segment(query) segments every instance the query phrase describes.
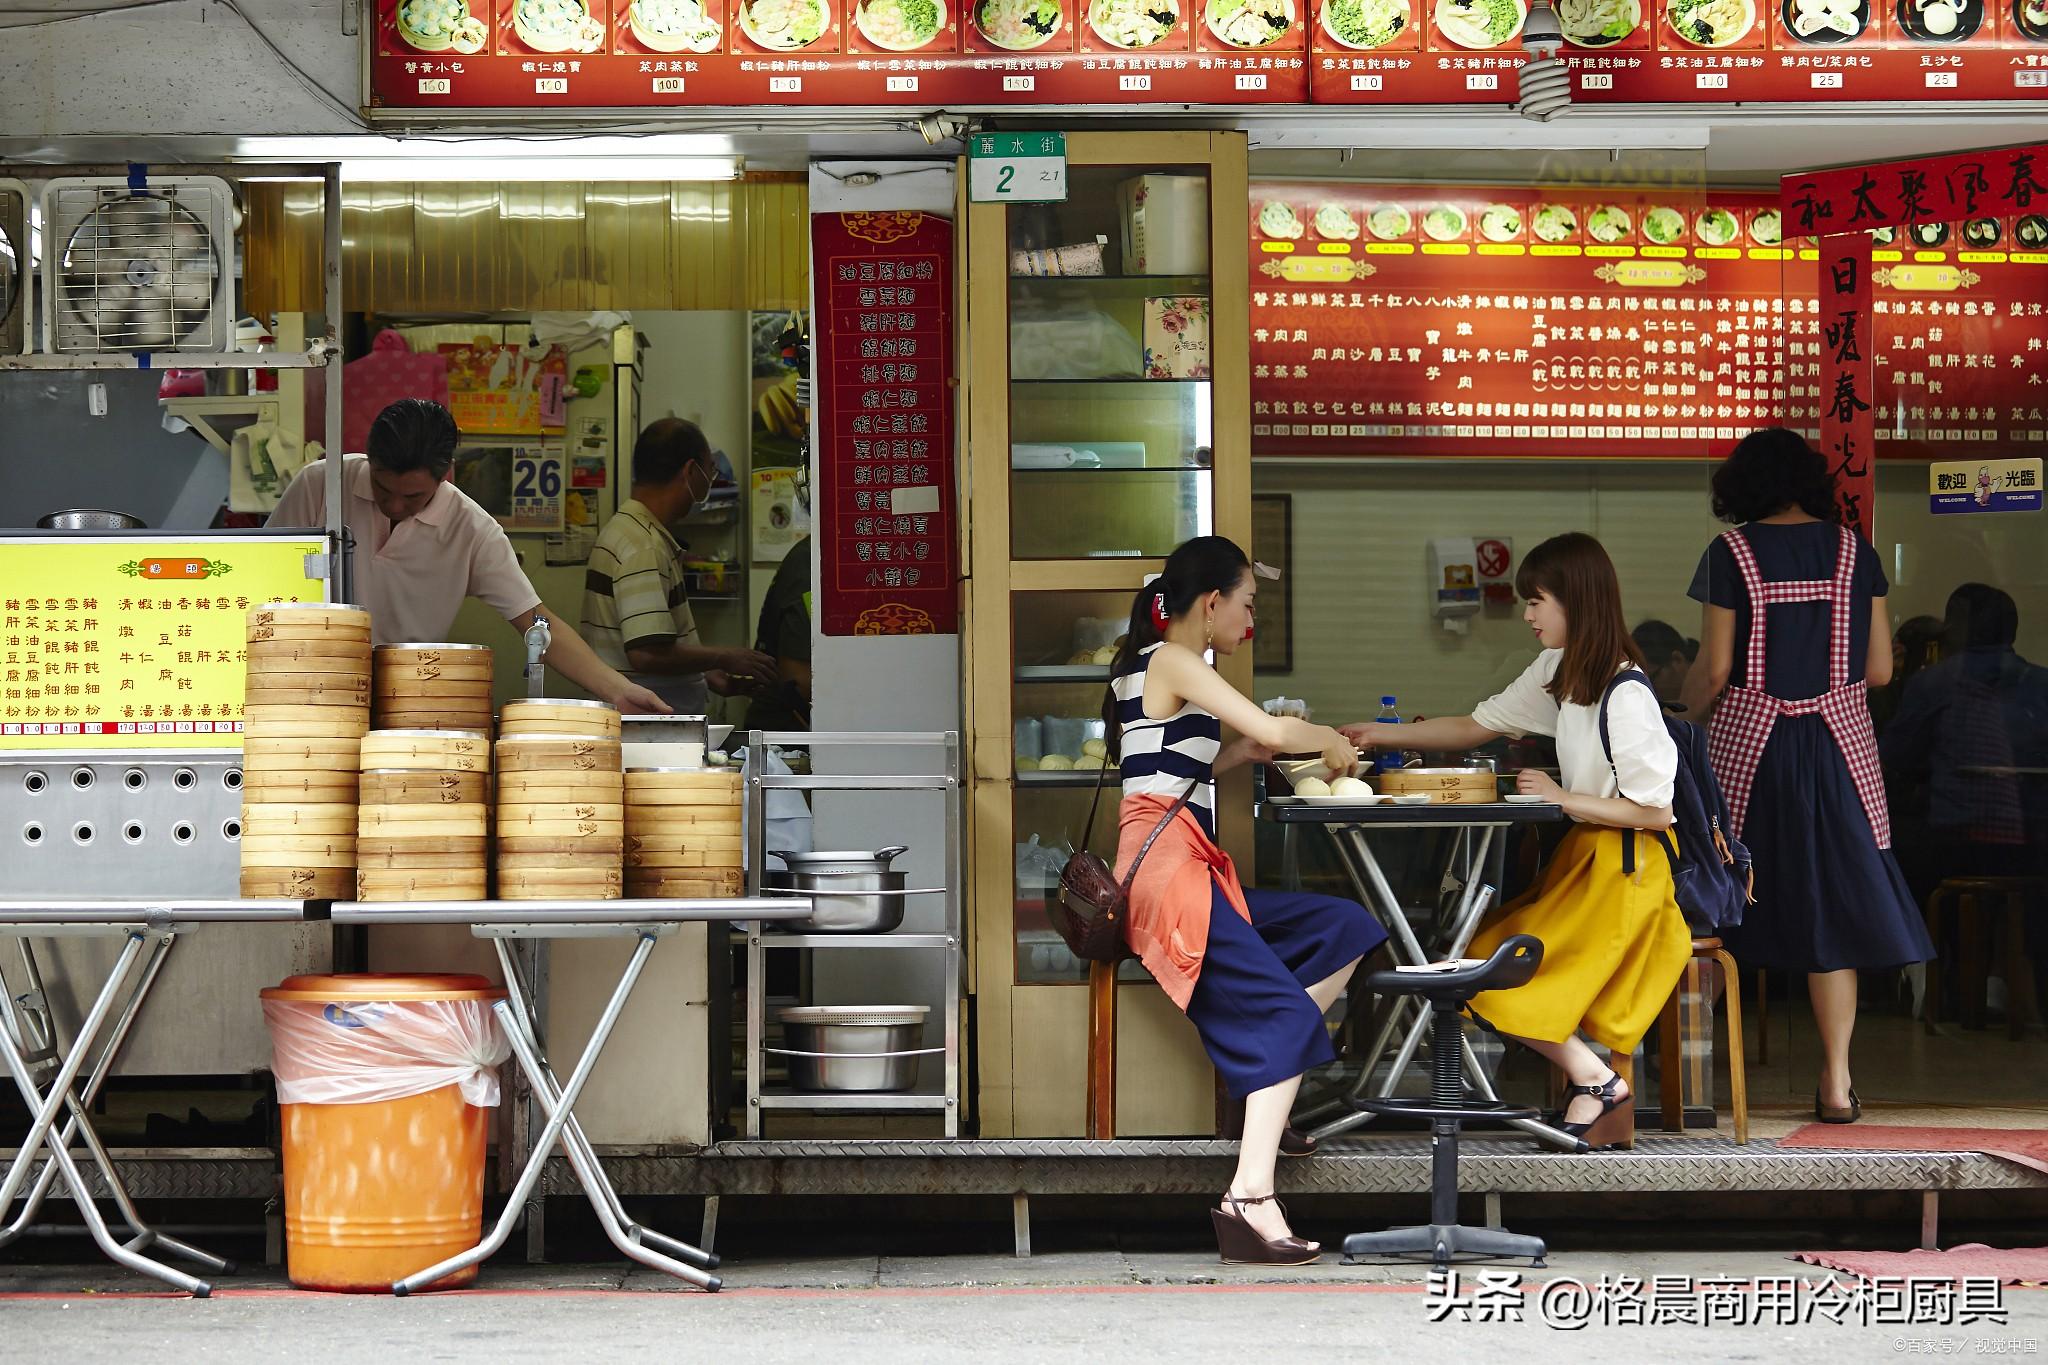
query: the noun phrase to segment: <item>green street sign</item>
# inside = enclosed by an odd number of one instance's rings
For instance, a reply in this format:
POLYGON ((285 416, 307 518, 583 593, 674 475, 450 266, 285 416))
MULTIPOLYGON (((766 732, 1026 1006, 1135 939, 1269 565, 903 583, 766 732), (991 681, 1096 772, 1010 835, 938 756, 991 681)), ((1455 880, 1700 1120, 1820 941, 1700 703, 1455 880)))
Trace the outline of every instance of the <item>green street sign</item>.
POLYGON ((1068 196, 1065 134, 1054 132, 1004 132, 973 135, 969 141, 969 201, 984 203, 1064 202, 1068 196))

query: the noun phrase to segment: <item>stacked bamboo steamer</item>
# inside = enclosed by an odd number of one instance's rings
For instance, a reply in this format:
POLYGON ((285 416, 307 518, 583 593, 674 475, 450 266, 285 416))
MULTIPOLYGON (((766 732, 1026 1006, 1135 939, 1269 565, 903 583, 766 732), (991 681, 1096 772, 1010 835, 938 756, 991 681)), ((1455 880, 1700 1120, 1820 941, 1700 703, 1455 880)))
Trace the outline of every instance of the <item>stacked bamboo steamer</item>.
POLYGON ((246 635, 248 660, 243 715, 243 803, 240 840, 241 894, 251 898, 346 899, 353 893, 356 851, 359 749, 370 720, 371 617, 364 607, 270 602, 250 611, 246 635))
POLYGON ((481 900, 488 896, 490 815, 489 778, 491 752, 488 734, 472 731, 398 729, 369 732, 363 739, 357 882, 358 901, 481 900))
POLYGON ((741 823, 742 784, 740 771, 719 769, 634 768, 624 774, 625 852, 625 888, 635 898, 711 898, 738 896, 743 886, 741 823))
POLYGON ((506 702, 501 710, 499 732, 501 736, 528 735, 577 735, 620 740, 622 735, 622 717, 617 708, 600 701, 569 699, 520 699, 506 702))
POLYGON ((490 732, 492 725, 493 652, 488 645, 438 643, 381 645, 373 653, 374 722, 379 730, 409 729, 490 732))
MULTIPOLYGON (((622 895, 624 835, 622 752, 615 728, 613 734, 534 732, 503 733, 497 744, 497 869, 499 898, 508 900, 613 899, 622 895)), ((521 723, 511 714, 515 705, 565 705, 558 703, 507 703, 501 725, 521 723)), ((618 712, 606 706, 613 728, 619 724, 618 712)))

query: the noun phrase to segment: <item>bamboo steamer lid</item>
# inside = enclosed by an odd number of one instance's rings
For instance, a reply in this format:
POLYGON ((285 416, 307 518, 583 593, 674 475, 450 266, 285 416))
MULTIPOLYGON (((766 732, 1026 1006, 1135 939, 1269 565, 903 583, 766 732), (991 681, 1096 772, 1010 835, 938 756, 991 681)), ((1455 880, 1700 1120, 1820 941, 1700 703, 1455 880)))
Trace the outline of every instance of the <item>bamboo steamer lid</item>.
POLYGON ((621 714, 617 708, 605 702, 576 699, 515 699, 506 702, 500 712, 501 727, 507 733, 570 733, 574 734, 593 733, 616 739, 622 734, 621 714))
POLYGON ((467 852, 437 850, 416 852, 408 845, 405 852, 383 847, 371 847, 376 841, 359 839, 357 847, 357 867, 386 870, 421 869, 447 869, 462 870, 487 868, 488 860, 483 849, 467 852))
POLYGON ((402 768, 419 771, 489 772, 492 760, 490 739, 479 731, 461 730, 390 729, 367 732, 363 738, 362 759, 365 768, 402 768))
POLYGON ((1493 804, 1499 800, 1497 775, 1491 770, 1480 768, 1415 768, 1392 770, 1376 776, 1382 794, 1395 795, 1427 794, 1433 804, 1493 804))
POLYGON ((393 871, 359 868, 356 874, 356 897, 361 902, 396 902, 426 900, 482 900, 488 894, 488 873, 480 868, 473 871, 443 870, 409 870, 393 871))
POLYGON ((489 645, 448 643, 396 643, 376 647, 374 656, 380 672, 418 669, 476 671, 487 677, 494 671, 495 652, 489 645))
POLYGON ((357 604, 273 601, 256 605, 249 610, 247 621, 252 625, 293 623, 298 624, 319 624, 342 629, 368 631, 371 627, 371 616, 368 608, 357 604))
POLYGON ((623 858, 624 837, 620 836, 569 838, 551 837, 519 837, 501 838, 495 841, 496 855, 501 866, 545 866, 564 861, 591 858, 618 864, 623 858))
POLYGON ((489 795, 486 775, 478 772, 424 771, 397 769, 372 769, 361 774, 361 798, 365 804, 398 805, 443 805, 474 802, 486 803, 489 795))
POLYGON ((246 899, 331 900, 347 899, 353 893, 353 873, 347 869, 244 867, 240 875, 240 893, 246 899))

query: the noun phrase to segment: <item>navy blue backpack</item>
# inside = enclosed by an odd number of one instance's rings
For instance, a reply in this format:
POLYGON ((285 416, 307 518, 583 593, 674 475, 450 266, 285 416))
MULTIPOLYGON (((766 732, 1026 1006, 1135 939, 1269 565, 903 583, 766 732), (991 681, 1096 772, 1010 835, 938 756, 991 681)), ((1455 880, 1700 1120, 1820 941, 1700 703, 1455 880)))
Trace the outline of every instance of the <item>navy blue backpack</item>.
MULTIPOLYGON (((1747 848, 1728 830, 1729 812, 1711 767, 1706 733, 1701 727, 1666 713, 1663 722, 1679 753, 1672 802, 1679 845, 1674 846, 1669 834, 1660 830, 1656 836, 1669 857, 1677 901, 1692 932, 1709 937, 1741 923, 1745 909, 1752 899, 1752 860, 1747 848)), ((1617 688, 1634 681, 1655 691, 1646 673, 1632 669, 1618 675, 1607 688, 1599 707, 1599 733, 1611 770, 1613 758, 1608 722, 1608 705, 1617 688)), ((1633 842, 1624 865, 1633 872, 1633 842)))

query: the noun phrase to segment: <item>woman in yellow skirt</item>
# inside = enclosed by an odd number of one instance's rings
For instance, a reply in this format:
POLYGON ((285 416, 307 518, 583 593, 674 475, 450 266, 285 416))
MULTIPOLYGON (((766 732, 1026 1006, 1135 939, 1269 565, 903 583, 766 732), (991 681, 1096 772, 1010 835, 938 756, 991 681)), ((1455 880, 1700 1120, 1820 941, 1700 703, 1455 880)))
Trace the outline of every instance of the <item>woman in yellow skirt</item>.
POLYGON ((1536 887, 1489 917, 1467 951, 1482 958, 1513 934, 1532 934, 1544 943, 1543 961, 1533 980, 1517 990, 1482 993, 1470 1005, 1476 1018, 1554 1061, 1569 1079, 1570 1101, 1560 1126, 1598 1148, 1625 1140, 1633 1124, 1633 1096, 1618 1074, 1587 1045, 1587 1038, 1625 1056, 1632 1053, 1676 986, 1690 955, 1690 935, 1674 896, 1669 862, 1654 835, 1669 828, 1678 756, 1650 687, 1619 687, 1607 705, 1611 757, 1600 736, 1599 705, 1615 675, 1644 663, 1625 626, 1617 577, 1605 549, 1589 535, 1574 533, 1547 540, 1528 554, 1517 575, 1517 591, 1543 652, 1509 687, 1465 716, 1389 727, 1375 723, 1342 727, 1360 747, 1466 751, 1503 736, 1554 735, 1563 785, 1535 768, 1518 773, 1518 791, 1556 801, 1573 823, 1536 887))

